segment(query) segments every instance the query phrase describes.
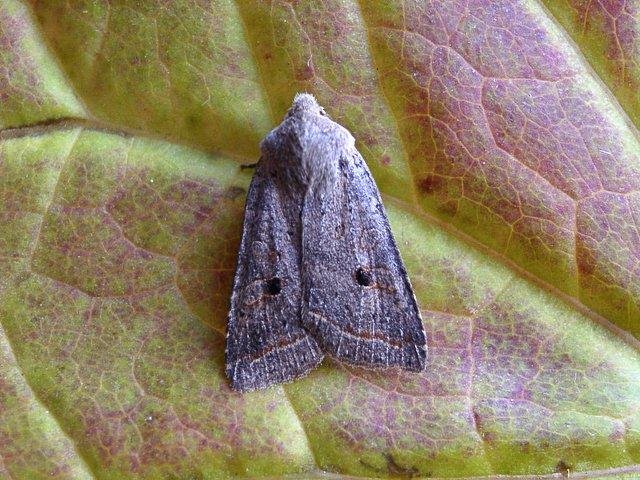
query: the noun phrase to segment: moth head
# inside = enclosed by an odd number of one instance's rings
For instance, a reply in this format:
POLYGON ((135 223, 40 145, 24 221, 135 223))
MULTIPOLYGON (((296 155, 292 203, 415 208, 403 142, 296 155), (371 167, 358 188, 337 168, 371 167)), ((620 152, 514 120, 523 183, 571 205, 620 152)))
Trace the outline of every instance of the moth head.
POLYGON ((328 116, 324 110, 317 102, 313 95, 306 93, 299 93, 296 94, 292 105, 287 113, 286 118, 304 113, 317 114, 315 115, 328 116))

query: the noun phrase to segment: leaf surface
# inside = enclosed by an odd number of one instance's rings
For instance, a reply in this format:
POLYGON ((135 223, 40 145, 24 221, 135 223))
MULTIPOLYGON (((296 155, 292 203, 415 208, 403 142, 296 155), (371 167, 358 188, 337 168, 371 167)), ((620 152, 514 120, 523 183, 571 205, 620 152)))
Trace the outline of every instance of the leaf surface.
POLYGON ((0 410, 0 478, 207 478, 293 475, 385 477, 473 477, 495 475, 564 475, 582 471, 588 478, 636 478, 640 473, 640 151, 637 129, 637 3, 583 2, 525 1, 323 2, 134 2, 6 0, 0 7, 0 410), (224 332, 249 173, 237 165, 257 160, 259 140, 280 121, 296 91, 312 91, 332 117, 351 130, 378 183, 423 314, 430 353, 428 369, 421 375, 351 369, 329 360, 305 379, 256 393, 233 394, 224 376, 224 332))

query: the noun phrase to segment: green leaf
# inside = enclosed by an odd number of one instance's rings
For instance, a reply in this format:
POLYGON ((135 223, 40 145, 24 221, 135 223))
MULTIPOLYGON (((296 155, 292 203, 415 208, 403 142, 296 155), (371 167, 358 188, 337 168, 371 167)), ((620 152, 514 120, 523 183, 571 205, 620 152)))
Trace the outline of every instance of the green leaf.
POLYGON ((6 0, 0 6, 0 420, 0 478, 40 479, 201 478, 280 476, 322 478, 327 474, 381 478, 404 476, 462 477, 583 473, 590 478, 638 478, 640 472, 640 164, 638 82, 640 15, 636 3, 560 1, 495 1, 249 2, 30 1, 6 0), (244 395, 232 392, 224 375, 224 331, 250 173, 237 165, 257 160, 259 140, 279 122, 297 91, 312 91, 332 117, 350 129, 376 178, 421 307, 428 336, 429 364, 423 375, 349 368, 328 359, 306 379, 244 395))

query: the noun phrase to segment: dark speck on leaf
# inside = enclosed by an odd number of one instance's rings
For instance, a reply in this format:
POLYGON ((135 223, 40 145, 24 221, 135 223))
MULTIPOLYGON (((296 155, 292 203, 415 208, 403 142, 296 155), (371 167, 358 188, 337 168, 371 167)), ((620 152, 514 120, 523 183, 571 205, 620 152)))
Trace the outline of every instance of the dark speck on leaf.
POLYGON ((429 175, 424 178, 420 180, 418 185, 421 192, 426 194, 430 194, 435 192, 441 189, 443 185, 443 181, 440 177, 433 175, 429 175))
POLYGON ((243 188, 235 186, 234 186, 227 188, 224 193, 224 197, 231 200, 235 200, 237 198, 246 194, 246 190, 243 188))
POLYGON ((564 460, 560 460, 556 465, 555 469, 556 473, 560 473, 561 474, 563 478, 567 478, 569 475, 570 470, 571 472, 571 466, 567 464, 564 460))

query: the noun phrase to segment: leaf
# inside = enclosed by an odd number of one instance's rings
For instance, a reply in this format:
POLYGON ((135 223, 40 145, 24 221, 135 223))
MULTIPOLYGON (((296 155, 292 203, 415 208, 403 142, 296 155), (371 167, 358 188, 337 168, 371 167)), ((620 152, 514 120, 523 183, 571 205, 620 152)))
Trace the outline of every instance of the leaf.
POLYGON ((416 2, 133 2, 5 0, 0 7, 0 427, 0 478, 193 478, 351 475, 375 478, 406 476, 570 475, 579 471, 592 478, 636 478, 640 472, 640 153, 637 129, 638 8, 634 3, 547 1, 546 6, 526 1, 416 2), (353 369, 328 360, 303 380, 242 396, 231 391, 224 375, 224 331, 249 173, 237 165, 257 160, 259 140, 280 121, 296 91, 312 91, 333 117, 351 130, 379 185, 422 310, 429 341, 429 366, 423 375, 353 369))

